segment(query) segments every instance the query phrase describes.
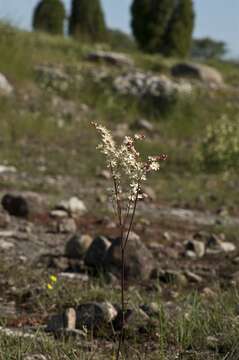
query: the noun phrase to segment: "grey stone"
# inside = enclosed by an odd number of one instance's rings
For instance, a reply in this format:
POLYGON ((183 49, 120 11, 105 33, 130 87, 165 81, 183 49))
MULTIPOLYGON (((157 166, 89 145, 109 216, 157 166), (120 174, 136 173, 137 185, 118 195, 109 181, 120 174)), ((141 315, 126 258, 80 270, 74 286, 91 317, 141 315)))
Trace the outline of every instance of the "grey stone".
POLYGON ((47 359, 44 355, 40 354, 31 354, 33 355, 28 355, 23 358, 23 360, 47 360, 47 359))
POLYGON ((58 231, 61 233, 75 233, 77 229, 77 226, 75 220, 72 218, 64 218, 60 220, 58 224, 58 231))
POLYGON ((73 197, 66 201, 61 201, 56 207, 56 209, 59 209, 67 211, 67 212, 73 216, 76 215, 76 216, 84 214, 87 210, 85 205, 84 202, 76 197, 73 197))
POLYGON ((149 121, 143 118, 140 118, 142 119, 138 119, 135 123, 134 126, 136 129, 143 130, 150 132, 151 132, 155 129, 154 128, 153 124, 149 121))
MULTIPOLYGON (((125 274, 126 278, 129 278, 145 280, 149 278, 153 269, 155 264, 153 256, 149 249, 145 246, 137 235, 133 233, 129 237, 127 244, 127 249, 125 253, 125 274)), ((116 275, 116 276, 120 276, 121 270, 121 239, 117 238, 113 240, 113 241, 107 253, 105 260, 105 268, 110 272, 116 275)))
POLYGON ((88 266, 95 268, 99 268, 103 267, 104 263, 104 260, 107 253, 107 251, 111 245, 111 243, 107 238, 102 236, 97 236, 93 241, 89 247, 86 253, 85 258, 85 264, 88 266))
POLYGON ((211 67, 205 65, 194 63, 180 63, 173 66, 172 71, 173 76, 180 77, 184 77, 196 79, 201 81, 210 86, 218 87, 219 88, 224 87, 224 83, 223 78, 219 71, 211 67))
POLYGON ((76 327, 77 329, 81 329, 85 327, 89 329, 96 329, 101 327, 102 325, 107 324, 113 320, 117 315, 117 311, 116 310, 112 304, 108 303, 89 302, 89 303, 82 304, 77 307, 76 314, 77 314, 76 327))
POLYGON ((190 251, 195 253, 196 257, 203 257, 205 254, 205 246, 204 242, 196 240, 188 240, 190 241, 186 242, 185 247, 186 251, 190 251))
POLYGON ((76 326, 76 320, 77 318, 75 309, 71 308, 67 309, 66 309, 64 313, 60 314, 54 315, 48 319, 48 321, 46 331, 49 332, 58 332, 63 330, 64 329, 74 329, 76 326))
POLYGON ((124 54, 121 53, 111 52, 102 51, 98 50, 100 51, 95 51, 88 54, 88 60, 93 61, 103 61, 112 65, 121 66, 133 66, 134 64, 133 60, 128 56, 124 54))
POLYGON ((74 234, 67 242, 65 248, 65 255, 70 258, 75 259, 82 259, 86 253, 92 243, 93 240, 91 236, 86 234, 81 235, 79 234, 74 234))
POLYGON ((121 94, 127 95, 131 95, 139 97, 143 97, 145 96, 149 97, 165 99, 170 98, 174 96, 186 96, 192 94, 192 87, 190 83, 184 81, 178 82, 172 80, 165 75, 161 75, 157 76, 150 73, 139 72, 131 72, 119 76, 114 79, 113 84, 115 90, 121 94))
POLYGON ((232 243, 230 242, 220 242, 219 247, 220 245, 221 250, 225 252, 231 252, 236 250, 236 246, 232 243))
POLYGON ((0 96, 2 95, 7 96, 11 95, 13 92, 13 87, 9 82, 5 76, 1 73, 0 74, 0 96))

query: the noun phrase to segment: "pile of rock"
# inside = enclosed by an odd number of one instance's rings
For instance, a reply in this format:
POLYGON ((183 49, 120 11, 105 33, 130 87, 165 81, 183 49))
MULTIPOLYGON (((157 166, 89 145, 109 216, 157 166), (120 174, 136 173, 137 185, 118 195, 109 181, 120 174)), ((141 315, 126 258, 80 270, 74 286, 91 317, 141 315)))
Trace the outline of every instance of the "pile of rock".
MULTIPOLYGON (((86 267, 98 271, 103 270, 112 275, 120 278, 121 270, 121 252, 120 239, 118 238, 111 240, 103 236, 97 236, 94 240, 88 235, 75 235, 70 238, 66 244, 65 251, 65 256, 72 260, 84 261, 86 267)), ((149 279, 156 263, 150 250, 143 244, 138 235, 131 233, 129 238, 125 260, 125 274, 126 278, 145 280, 149 279)))
POLYGON ((125 95, 131 95, 139 97, 167 98, 174 96, 186 96, 192 93, 193 89, 190 83, 185 81, 181 81, 177 82, 172 80, 168 77, 164 75, 154 75, 150 73, 146 73, 141 71, 133 71, 119 76, 114 79, 113 84, 115 90, 119 93, 125 95))
MULTIPOLYGON (((48 332, 52 332, 56 335, 69 335, 86 337, 88 331, 92 331, 96 334, 100 333, 105 335, 111 332, 116 332, 121 329, 122 317, 122 313, 118 305, 114 305, 107 301, 108 302, 90 302, 81 304, 74 308, 68 308, 63 313, 55 315, 49 318, 46 330, 48 332)), ((133 328, 135 332, 147 331, 148 328, 152 329, 153 320, 159 319, 159 306, 155 303, 150 304, 144 304, 138 307, 126 309, 125 318, 125 328, 133 328)))
POLYGON ((232 252, 236 250, 236 246, 231 242, 225 241, 225 237, 222 235, 218 235, 205 232, 198 232, 192 237, 194 238, 185 242, 185 256, 192 258, 200 258, 207 254, 215 254, 232 252))

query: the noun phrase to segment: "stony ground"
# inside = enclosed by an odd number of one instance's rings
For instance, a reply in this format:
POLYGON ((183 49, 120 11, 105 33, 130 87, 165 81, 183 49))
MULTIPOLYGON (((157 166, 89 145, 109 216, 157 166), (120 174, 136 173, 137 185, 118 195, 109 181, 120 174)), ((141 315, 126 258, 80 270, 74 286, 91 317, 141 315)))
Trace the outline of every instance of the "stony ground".
POLYGON ((119 251, 118 231, 106 190, 112 184, 101 157, 96 150, 97 138, 90 125, 91 120, 100 121, 109 127, 118 141, 128 134, 141 131, 147 135, 147 141, 140 148, 143 156, 165 152, 169 156, 158 175, 152 178, 144 189, 149 198, 139 203, 133 231, 128 245, 126 275, 127 304, 125 344, 121 359, 193 359, 238 359, 239 311, 238 307, 239 263, 238 215, 239 211, 237 162, 216 169, 208 167, 199 158, 206 127, 226 117, 238 124, 238 64, 224 62, 212 63, 218 70, 191 64, 198 77, 191 79, 184 72, 181 77, 175 76, 181 69, 177 59, 166 60, 158 56, 148 56, 137 53, 119 55, 108 51, 96 51, 67 39, 52 38, 42 34, 27 34, 3 25, 0 31, 7 36, 0 37, 0 130, 0 192, 1 198, 0 223, 0 359, 48 360, 77 359, 115 359, 121 316, 120 310, 119 251), (9 36, 13 45, 11 49, 8 45, 9 36))

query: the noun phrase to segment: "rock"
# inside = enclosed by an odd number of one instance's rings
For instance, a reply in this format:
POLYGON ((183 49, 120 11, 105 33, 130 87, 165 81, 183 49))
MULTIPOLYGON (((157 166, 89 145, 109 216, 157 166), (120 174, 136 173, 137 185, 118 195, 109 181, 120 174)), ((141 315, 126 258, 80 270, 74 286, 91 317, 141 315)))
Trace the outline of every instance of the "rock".
POLYGON ((1 72, 0 74, 0 96, 2 95, 7 96, 11 95, 13 92, 13 88, 12 86, 7 79, 1 72))
POLYGON ((89 280, 89 275, 87 274, 82 274, 66 272, 63 272, 58 274, 58 278, 60 279, 77 280, 79 282, 88 282, 89 280))
POLYGON ((219 339, 214 336, 208 336, 206 339, 207 347, 212 350, 215 351, 217 351, 219 347, 219 339))
POLYGON ((12 166, 0 165, 0 174, 9 173, 16 173, 17 171, 16 167, 12 166))
POLYGON ((202 283, 203 280, 202 277, 188 270, 184 272, 186 277, 187 278, 189 282, 196 283, 202 283))
POLYGON ((176 82, 164 75, 154 75, 150 73, 139 72, 131 72, 119 76, 114 79, 113 84, 114 89, 119 93, 123 95, 130 95, 140 97, 149 97, 163 99, 170 99, 175 96, 189 96, 192 92, 192 87, 190 83, 182 82, 176 82))
POLYGON ((48 321, 46 331, 49 332, 57 332, 61 331, 65 329, 74 329, 76 326, 76 320, 77 318, 75 309, 71 308, 68 309, 67 308, 63 314, 53 315, 48 321))
POLYGON ((222 251, 227 252, 231 252, 236 250, 236 246, 232 243, 228 242, 220 242, 220 244, 219 245, 222 250, 222 251))
POLYGON ((119 66, 133 66, 134 64, 133 60, 128 56, 124 54, 120 53, 113 52, 99 51, 95 51, 88 54, 88 60, 93 61, 103 61, 112 65, 119 66))
POLYGON ((91 244, 93 240, 92 237, 86 234, 82 235, 78 234, 74 234, 67 242, 65 248, 65 254, 68 258, 77 259, 82 259, 86 253, 91 244))
POLYGON ((157 196, 155 191, 154 190, 154 189, 149 186, 143 186, 142 190, 144 194, 145 198, 151 201, 155 201, 157 200, 157 196))
POLYGON ((117 125, 115 130, 114 132, 114 136, 122 138, 126 136, 129 130, 129 127, 127 123, 121 123, 117 125))
POLYGON ((150 317, 158 316, 160 313, 160 306, 155 302, 151 302, 153 303, 145 304, 144 304, 141 306, 140 307, 144 312, 145 313, 150 317))
MULTIPOLYGON (((137 308, 135 309, 127 309, 124 316, 125 331, 129 330, 134 332, 135 334, 135 331, 143 332, 145 333, 149 327, 150 319, 150 318, 141 308, 137 308)), ((122 313, 120 310, 117 316, 113 321, 113 327, 115 331, 119 331, 121 330, 122 318, 122 313)))
POLYGON ((150 132, 152 132, 154 129, 154 127, 152 123, 147 120, 143 118, 140 118, 142 119, 138 119, 134 124, 133 127, 140 130, 144 130, 150 132))
POLYGON ((182 286, 186 286, 188 282, 186 277, 182 272, 173 270, 161 270, 156 274, 155 274, 158 279, 163 283, 168 284, 173 284, 182 286))
POLYGON ((47 210, 48 205, 44 198, 40 194, 33 192, 27 191, 21 193, 15 192, 4 195, 2 199, 2 205, 5 210, 11 215, 18 217, 26 218, 30 215, 34 215, 43 213, 47 210))
POLYGON ((205 254, 205 245, 202 241, 194 240, 189 240, 185 245, 186 255, 188 255, 188 251, 193 252, 196 256, 197 257, 203 257, 205 254))
POLYGON ((113 320, 117 315, 117 312, 113 305, 109 303, 104 303, 90 302, 88 303, 79 305, 77 308, 76 312, 77 316, 76 323, 76 327, 77 329, 81 329, 84 327, 91 330, 100 328, 103 325, 107 324, 113 320))
POLYGON ((75 233, 77 229, 77 226, 75 220, 72 218, 64 218, 60 220, 57 225, 59 233, 75 233))
POLYGON ((76 215, 78 216, 84 214, 87 210, 85 205, 84 202, 76 197, 72 197, 67 201, 61 201, 56 207, 57 210, 64 210, 68 212, 69 214, 73 216, 76 215))
POLYGON ((24 360, 47 360, 47 359, 44 355, 40 354, 33 354, 31 355, 27 355, 27 356, 22 359, 24 360))
POLYGON ((111 179, 111 172, 107 170, 102 170, 99 174, 99 176, 107 180, 111 179))
POLYGON ((0 239, 0 249, 6 251, 11 249, 15 247, 14 244, 3 239, 0 239))
POLYGON ((206 85, 215 87, 220 88, 224 87, 224 83, 222 75, 215 69, 211 67, 205 65, 193 63, 180 63, 173 66, 172 71, 172 75, 178 77, 185 77, 199 80, 205 83, 206 85))
POLYGON ((104 266, 104 260, 107 253, 107 251, 111 245, 111 243, 107 238, 102 236, 97 236, 90 245, 86 253, 85 258, 85 264, 88 266, 95 268, 100 268, 104 266))
POLYGON ((67 90, 71 81, 70 77, 61 66, 57 67, 54 65, 39 65, 35 67, 36 77, 40 84, 45 88, 52 88, 56 90, 60 90, 63 91, 67 90))
POLYGON ((216 292, 211 289, 212 288, 206 287, 202 290, 202 295, 206 298, 211 299, 215 299, 217 296, 216 292))
POLYGON ((54 95, 51 100, 51 110, 55 117, 57 115, 66 120, 72 120, 76 118, 78 119, 78 111, 77 106, 75 102, 71 100, 67 100, 61 97, 54 95))
POLYGON ((68 216, 68 212, 65 210, 54 210, 50 211, 50 215, 49 213, 50 217, 51 217, 55 219, 60 219, 69 217, 68 216))
MULTIPOLYGON (((155 264, 154 263, 154 259, 152 254, 136 234, 132 233, 129 237, 127 245, 127 249, 125 255, 125 274, 126 278, 130 278, 143 280, 147 280, 150 276, 155 264)), ((117 238, 113 240, 113 241, 106 255, 105 262, 105 269, 119 277, 121 270, 121 239, 117 238)))
POLYGON ((0 335, 9 336, 7 337, 22 338, 34 339, 36 338, 36 334, 33 334, 27 331, 20 330, 7 328, 0 326, 0 335))
POLYGON ((18 217, 28 217, 29 213, 29 207, 27 202, 26 199, 21 196, 16 196, 11 194, 7 194, 5 195, 4 195, 1 202, 4 209, 5 210, 11 215, 18 217))

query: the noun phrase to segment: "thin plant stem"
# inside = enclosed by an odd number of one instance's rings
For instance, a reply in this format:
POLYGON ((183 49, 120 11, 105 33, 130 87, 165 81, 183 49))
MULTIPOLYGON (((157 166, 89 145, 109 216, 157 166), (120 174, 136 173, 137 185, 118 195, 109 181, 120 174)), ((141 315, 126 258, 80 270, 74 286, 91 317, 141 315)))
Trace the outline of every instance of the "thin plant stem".
POLYGON ((120 355, 120 351, 122 346, 124 342, 125 317, 125 253, 126 247, 130 232, 131 231, 135 215, 135 214, 138 198, 140 184, 139 183, 134 203, 133 210, 130 221, 125 240, 123 240, 124 228, 129 212, 130 208, 131 205, 129 204, 126 216, 123 223, 123 226, 121 226, 121 312, 122 310, 121 324, 120 337, 117 352, 116 360, 118 360, 120 355))

